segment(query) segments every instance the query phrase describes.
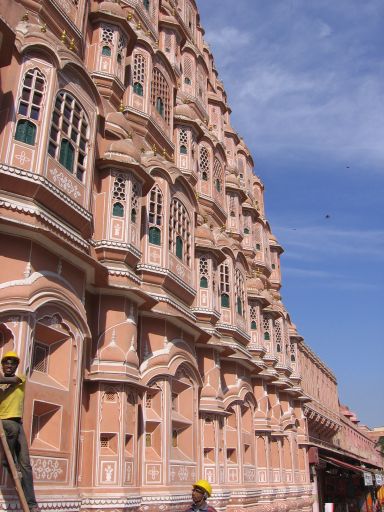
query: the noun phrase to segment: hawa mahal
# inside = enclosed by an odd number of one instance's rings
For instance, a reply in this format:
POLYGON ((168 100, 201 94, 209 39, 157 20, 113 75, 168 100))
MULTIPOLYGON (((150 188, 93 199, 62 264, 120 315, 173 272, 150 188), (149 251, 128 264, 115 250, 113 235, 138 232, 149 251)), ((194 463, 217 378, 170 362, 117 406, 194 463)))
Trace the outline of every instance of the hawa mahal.
MULTIPOLYGON (((42 510, 79 511, 181 511, 188 506, 192 482, 204 477, 213 485, 211 504, 221 511, 285 512, 310 511, 318 502, 320 472, 325 471, 330 458, 377 469, 383 464, 375 445, 351 411, 339 406, 336 377, 304 342, 281 300, 280 256, 283 252, 264 214, 263 181, 253 173, 254 162, 247 146, 231 126, 229 106, 193 0, 0 0, 0 233, 0 351, 16 350, 21 356, 20 369, 28 375, 24 422, 29 441, 37 495, 42 510)), ((0 469, 0 497, 4 509, 18 507, 9 473, 0 469)))

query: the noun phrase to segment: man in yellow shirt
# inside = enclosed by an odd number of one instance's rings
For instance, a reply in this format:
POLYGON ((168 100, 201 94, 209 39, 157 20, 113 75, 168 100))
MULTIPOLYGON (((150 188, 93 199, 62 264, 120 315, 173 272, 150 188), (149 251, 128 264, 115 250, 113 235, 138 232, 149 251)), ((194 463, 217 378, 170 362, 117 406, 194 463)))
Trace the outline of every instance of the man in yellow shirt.
POLYGON ((22 423, 26 379, 24 375, 16 376, 16 371, 19 364, 19 356, 14 352, 6 352, 1 360, 2 370, 2 376, 0 373, 0 416, 7 439, 10 450, 19 465, 22 478, 21 482, 26 500, 31 512, 38 512, 38 507, 35 496, 33 482, 33 477, 27 441, 22 423))

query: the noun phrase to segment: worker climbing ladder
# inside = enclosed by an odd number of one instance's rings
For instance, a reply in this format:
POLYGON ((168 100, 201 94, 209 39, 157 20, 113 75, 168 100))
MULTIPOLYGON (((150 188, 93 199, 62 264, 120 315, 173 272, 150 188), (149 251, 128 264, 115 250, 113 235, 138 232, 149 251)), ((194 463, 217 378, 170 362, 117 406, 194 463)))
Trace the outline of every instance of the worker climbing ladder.
POLYGON ((8 463, 12 478, 14 482, 15 486, 19 499, 20 504, 23 512, 29 512, 29 507, 27 503, 21 483, 21 479, 17 470, 13 457, 9 448, 5 432, 3 427, 2 420, 0 420, 0 435, 3 452, 8 463))

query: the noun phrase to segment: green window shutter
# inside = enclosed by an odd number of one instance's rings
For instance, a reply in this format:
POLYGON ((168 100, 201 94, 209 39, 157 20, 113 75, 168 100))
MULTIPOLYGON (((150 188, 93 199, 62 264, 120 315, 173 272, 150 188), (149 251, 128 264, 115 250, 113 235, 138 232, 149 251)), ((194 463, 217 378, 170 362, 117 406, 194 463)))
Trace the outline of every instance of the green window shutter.
POLYGON ((68 140, 64 139, 63 139, 61 143, 60 152, 59 162, 70 172, 73 172, 74 156, 74 149, 73 147, 68 140))
POLYGON ((136 223, 137 217, 137 213, 135 208, 132 208, 131 213, 131 221, 132 223, 136 223))
POLYGON ((220 180, 218 179, 216 179, 215 184, 216 189, 219 193, 221 191, 221 187, 220 180))
POLYGON ((180 154, 187 154, 187 149, 185 145, 181 145, 180 148, 180 154))
POLYGON ((257 328, 257 326, 256 321, 252 321, 251 324, 251 330, 256 330, 257 328))
POLYGON ((15 140, 21 141, 30 145, 34 145, 36 136, 36 126, 28 120, 20 120, 17 124, 15 135, 15 140))
POLYGON ((264 335, 264 339, 265 341, 269 341, 270 340, 270 336, 268 332, 265 332, 264 335))
POLYGON ((222 294, 221 295, 221 306, 224 307, 230 307, 229 295, 224 293, 222 294))
POLYGON ((113 205, 113 216, 118 217, 124 217, 124 206, 120 203, 118 202, 113 205))
POLYGON ((156 109, 161 116, 163 117, 164 115, 164 104, 161 98, 159 96, 156 101, 156 109))
POLYGON ((200 278, 200 287, 203 288, 208 288, 208 279, 204 276, 200 278))
POLYGON ((102 55, 105 56, 110 57, 111 55, 111 48, 108 46, 103 46, 102 49, 102 55))
POLYGON ((133 86, 133 92, 136 94, 140 96, 143 96, 143 87, 141 83, 137 82, 135 82, 133 86))
POLYGON ((143 0, 143 4, 146 10, 148 11, 150 6, 150 0, 143 0))
POLYGON ((250 232, 249 228, 244 228, 244 234, 249 234, 250 232))
POLYGON ((237 298, 237 313, 241 315, 242 315, 242 306, 241 299, 239 298, 237 298))
POLYGON ((176 241, 176 256, 180 259, 184 258, 183 257, 183 241, 180 236, 177 236, 176 241))
POLYGON ((155 245, 161 245, 161 232, 159 228, 155 227, 151 227, 149 230, 149 243, 151 243, 155 245))

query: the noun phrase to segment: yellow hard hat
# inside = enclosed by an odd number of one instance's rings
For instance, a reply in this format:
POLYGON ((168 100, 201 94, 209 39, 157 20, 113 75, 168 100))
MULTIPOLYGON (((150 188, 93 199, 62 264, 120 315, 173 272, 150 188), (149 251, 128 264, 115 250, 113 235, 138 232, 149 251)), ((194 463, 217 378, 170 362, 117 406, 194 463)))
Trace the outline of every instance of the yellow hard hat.
POLYGON ((20 359, 17 353, 13 351, 7 351, 2 357, 1 362, 2 362, 6 359, 16 359, 19 363, 20 359))
POLYGON ((197 488, 196 487, 202 490, 208 494, 209 497, 212 493, 212 488, 209 482, 205 480, 198 480, 194 485, 193 483, 193 488, 197 488))

